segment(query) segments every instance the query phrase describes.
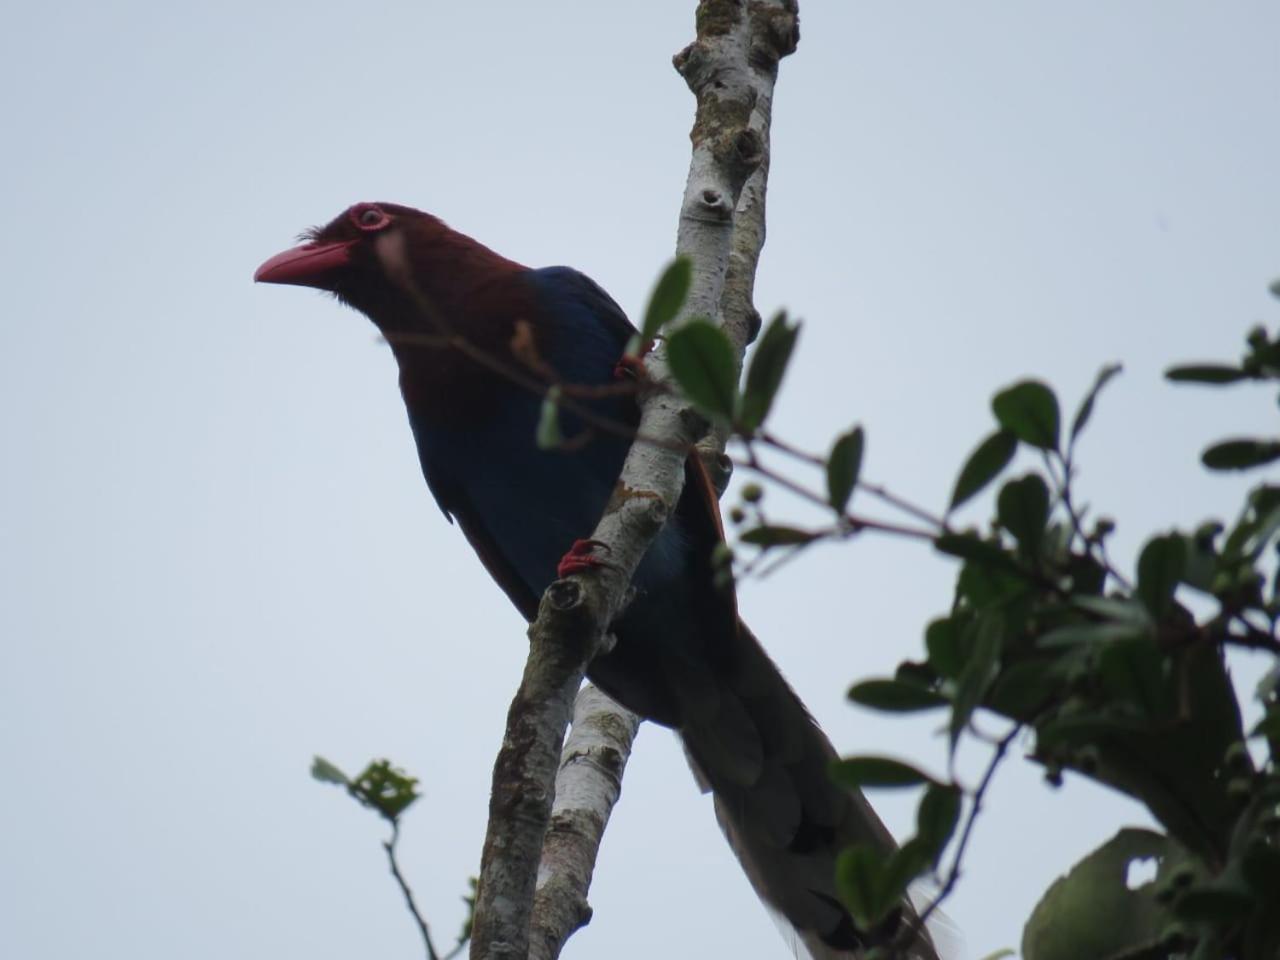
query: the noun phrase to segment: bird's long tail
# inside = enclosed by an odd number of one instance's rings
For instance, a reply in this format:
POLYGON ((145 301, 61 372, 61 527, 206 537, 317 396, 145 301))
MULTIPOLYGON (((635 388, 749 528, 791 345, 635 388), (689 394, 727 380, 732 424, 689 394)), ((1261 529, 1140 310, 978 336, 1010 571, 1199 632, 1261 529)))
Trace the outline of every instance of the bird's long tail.
MULTIPOLYGON (((835 859, 841 849, 860 842, 890 851, 894 841, 862 794, 834 785, 826 771, 836 752, 767 655, 744 625, 740 626, 731 670, 721 675, 715 697, 699 697, 699 710, 686 714, 679 730, 696 777, 713 794, 718 820, 758 895, 794 929, 798 943, 815 960, 849 960, 861 957, 873 938, 857 928, 840 902, 835 887, 835 859)), ((913 960, 939 960, 927 933, 921 932, 908 955, 913 960)), ((911 905, 904 902, 903 917, 914 919, 911 905)))

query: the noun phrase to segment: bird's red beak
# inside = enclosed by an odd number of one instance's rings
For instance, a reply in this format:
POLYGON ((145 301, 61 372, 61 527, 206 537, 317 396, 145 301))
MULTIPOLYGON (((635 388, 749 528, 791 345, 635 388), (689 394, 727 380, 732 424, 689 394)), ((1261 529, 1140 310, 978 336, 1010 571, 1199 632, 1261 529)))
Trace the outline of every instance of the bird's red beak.
POLYGON ((254 275, 255 282, 300 285, 325 288, 327 279, 334 270, 350 263, 350 249, 357 240, 340 241, 307 244, 284 251, 268 259, 259 266, 254 275))

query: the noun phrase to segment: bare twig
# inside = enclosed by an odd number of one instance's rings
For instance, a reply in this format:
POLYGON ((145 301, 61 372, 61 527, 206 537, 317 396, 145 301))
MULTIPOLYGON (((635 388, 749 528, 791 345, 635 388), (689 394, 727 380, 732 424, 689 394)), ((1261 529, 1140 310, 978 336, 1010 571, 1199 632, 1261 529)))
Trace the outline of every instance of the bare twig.
POLYGON ((1019 723, 1009 730, 995 745, 993 753, 981 779, 973 792, 971 804, 945 880, 926 908, 920 913, 914 922, 903 926, 895 940, 896 948, 904 948, 911 944, 930 918, 953 891, 960 877, 962 862, 986 794, 994 778, 995 773, 1012 743, 1023 729, 1023 725, 1019 723))
POLYGON ((1261 650, 1280 656, 1280 640, 1270 633, 1261 629, 1246 619, 1242 612, 1233 612, 1230 622, 1242 629, 1243 633, 1233 633, 1228 629, 1217 631, 1222 645, 1253 650, 1261 650))
POLYGON ((1075 505, 1071 483, 1074 478, 1075 469, 1072 459, 1074 448, 1074 440, 1069 445, 1067 455, 1061 458, 1062 474, 1059 478, 1049 451, 1044 451, 1043 456, 1046 469, 1057 490, 1058 495, 1071 523, 1074 534, 1081 542, 1085 551, 1096 550, 1097 559, 1106 574, 1114 580, 1124 591, 1130 591, 1132 587, 1127 578, 1114 567, 1105 548, 1105 543, 1098 539, 1090 538, 1083 528, 1083 515, 1075 505))
MULTIPOLYGON (((856 489, 863 491, 889 505, 933 527, 940 533, 950 532, 946 520, 920 507, 889 491, 886 487, 859 479, 856 489)), ((827 466, 826 458, 803 450, 767 431, 760 431, 754 439, 767 446, 792 458, 824 470, 827 466)))
POLYGON ((399 868, 396 850, 399 838, 399 823, 397 819, 391 819, 392 834, 390 839, 382 843, 388 858, 390 869, 406 900, 407 907, 418 927, 422 936, 429 960, 451 960, 460 953, 466 941, 461 939, 447 954, 440 955, 434 945, 426 922, 418 908, 411 889, 399 868))
MULTIPOLYGON (((804 486, 761 462, 748 443, 748 457, 741 462, 743 466, 780 487, 811 503, 830 509, 830 504, 825 496, 804 486)), ((847 528, 840 531, 842 535, 854 534, 867 530, 896 535, 913 539, 932 541, 937 537, 936 533, 864 517, 850 513, 840 515, 847 528)))
POLYGON ((883 485, 860 480, 856 488, 935 528, 939 534, 951 533, 951 529, 946 520, 896 495, 883 485))

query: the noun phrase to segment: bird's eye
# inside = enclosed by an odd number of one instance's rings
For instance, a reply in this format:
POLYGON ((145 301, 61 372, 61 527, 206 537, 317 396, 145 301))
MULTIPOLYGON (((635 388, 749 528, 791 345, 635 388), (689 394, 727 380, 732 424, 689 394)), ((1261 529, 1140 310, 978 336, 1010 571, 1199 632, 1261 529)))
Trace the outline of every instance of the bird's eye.
POLYGON ((390 217, 378 206, 371 204, 361 204, 352 208, 351 217, 356 226, 365 231, 377 231, 390 223, 390 217))

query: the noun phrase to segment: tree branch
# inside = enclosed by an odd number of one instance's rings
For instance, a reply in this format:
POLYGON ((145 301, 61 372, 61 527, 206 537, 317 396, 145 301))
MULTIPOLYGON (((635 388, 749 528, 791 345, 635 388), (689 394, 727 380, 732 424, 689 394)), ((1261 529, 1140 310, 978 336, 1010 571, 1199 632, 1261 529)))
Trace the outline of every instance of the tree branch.
POLYGON ((470 953, 473 958, 525 958, 528 953, 529 920, 537 868, 550 811, 561 742, 575 693, 582 683, 586 662, 606 642, 597 625, 601 616, 591 608, 594 598, 573 579, 554 581, 542 598, 538 618, 529 630, 530 652, 520 686, 510 706, 504 740, 495 763, 487 833, 482 854, 470 953))
MULTIPOLYGON (((609 563, 550 586, 530 631, 531 649, 523 680, 509 711, 507 732, 497 762, 477 895, 471 955, 476 960, 528 956, 534 883, 555 790, 555 764, 573 696, 592 657, 603 648, 608 627, 623 605, 634 570, 679 499, 684 477, 684 456, 670 445, 633 443, 614 493, 591 539, 606 545, 609 563)), ((764 172, 767 168, 768 111, 778 60, 794 50, 797 34, 794 0, 756 0, 749 8, 739 0, 702 0, 697 9, 697 39, 673 61, 697 99, 691 162, 678 227, 677 252, 693 262, 692 285, 677 325, 695 316, 722 318, 722 296, 740 351, 749 330, 751 279, 763 239, 764 172), (734 215, 748 179, 761 170, 757 191, 746 198, 759 224, 735 242, 734 215), (725 283, 731 257, 738 265, 732 281, 725 283)), ((709 424, 671 388, 647 392, 643 399, 639 435, 666 439, 677 448, 700 441, 709 424)), ((651 380, 665 387, 673 384, 661 345, 645 363, 651 380)))
POLYGON ((555 787, 555 799, 543 847, 534 900, 529 955, 532 960, 553 960, 573 933, 590 920, 591 909, 586 901, 598 850, 613 807, 621 793, 621 779, 641 718, 617 704, 589 683, 578 692, 571 734, 564 745, 555 787))

